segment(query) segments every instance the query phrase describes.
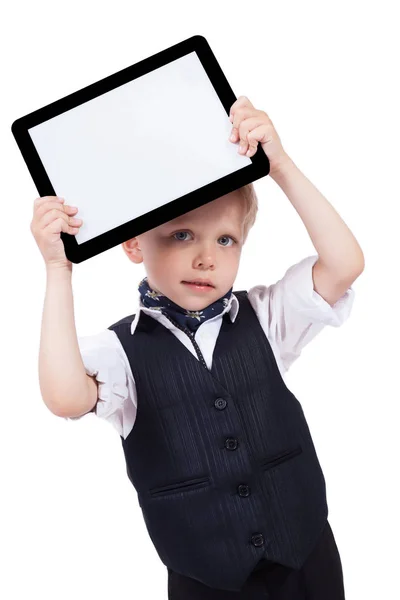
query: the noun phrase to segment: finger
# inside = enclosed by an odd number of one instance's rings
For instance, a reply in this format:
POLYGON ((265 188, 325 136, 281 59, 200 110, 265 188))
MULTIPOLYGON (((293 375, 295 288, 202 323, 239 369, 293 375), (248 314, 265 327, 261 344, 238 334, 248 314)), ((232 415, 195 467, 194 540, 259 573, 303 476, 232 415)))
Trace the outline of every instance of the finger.
POLYGON ((32 233, 42 229, 47 224, 52 220, 64 214, 76 214, 76 210, 74 211, 69 207, 63 204, 54 201, 50 201, 45 202, 38 206, 34 213, 33 218, 31 222, 31 227, 32 233))
POLYGON ((229 117, 231 121, 238 108, 247 107, 255 109, 254 108, 254 107, 250 101, 246 96, 240 96, 232 105, 230 109, 230 115, 229 117))
POLYGON ((249 132, 253 130, 263 124, 265 127, 265 122, 261 117, 257 115, 253 115, 252 117, 246 118, 241 121, 239 125, 238 130, 239 141, 245 143, 248 141, 248 136, 249 132))
MULTIPOLYGON (((248 152, 249 146, 249 136, 250 132, 252 132, 258 127, 264 124, 262 117, 257 115, 242 121, 239 126, 239 153, 244 154, 248 152)), ((257 145, 257 141, 253 135, 252 142, 252 148, 257 145)), ((262 136, 259 138, 262 139, 262 136)))
POLYGON ((69 225, 77 226, 82 224, 82 220, 71 216, 62 211, 58 209, 52 209, 44 214, 38 222, 39 228, 43 229, 52 222, 57 221, 61 218, 69 225))
POLYGON ((61 203, 65 202, 65 199, 57 196, 46 196, 42 197, 39 197, 34 200, 34 209, 49 201, 56 201, 61 203))
POLYGON ((248 148, 248 143, 249 142, 240 140, 240 142, 238 148, 238 153, 242 155, 243 155, 247 152, 248 148))
POLYGON ((56 240, 58 236, 61 231, 69 234, 74 235, 79 231, 80 227, 79 225, 70 225, 62 217, 49 223, 45 228, 46 233, 54 234, 56 240))
POLYGON ((78 209, 77 207, 73 207, 69 205, 63 204, 59 202, 53 201, 49 201, 39 205, 34 214, 34 219, 39 219, 47 212, 51 210, 58 210, 63 212, 67 212, 68 214, 77 213, 78 209))
POLYGON ((254 116, 254 112, 251 108, 245 107, 240 108, 240 107, 234 112, 233 116, 233 120, 232 122, 233 128, 234 128, 238 129, 241 122, 243 120, 252 116, 254 116))
POLYGON ((242 121, 244 119, 252 114, 249 110, 246 111, 242 109, 238 109, 233 118, 233 125, 230 138, 229 138, 232 143, 236 143, 238 142, 240 137, 239 128, 242 121))
POLYGON ((239 137, 239 133, 236 127, 231 130, 231 133, 229 139, 232 143, 236 143, 238 141, 239 137))
POLYGON ((252 156, 256 153, 258 145, 260 140, 264 139, 266 130, 265 123, 255 128, 250 131, 247 137, 249 147, 246 152, 246 156, 252 156))
POLYGON ((55 206, 60 207, 64 206, 65 199, 57 199, 57 197, 42 197, 35 200, 34 205, 33 212, 34 218, 36 214, 42 215, 46 211, 48 206, 55 206))

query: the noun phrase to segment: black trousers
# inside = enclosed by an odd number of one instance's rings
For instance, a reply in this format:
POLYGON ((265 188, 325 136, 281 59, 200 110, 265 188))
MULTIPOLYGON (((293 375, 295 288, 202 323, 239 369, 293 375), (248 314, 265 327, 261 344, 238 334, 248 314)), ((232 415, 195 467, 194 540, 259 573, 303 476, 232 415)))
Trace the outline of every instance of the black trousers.
POLYGON ((194 579, 180 575, 168 568, 168 600, 299 600, 345 600, 342 566, 338 549, 328 520, 325 528, 316 546, 300 570, 291 569, 279 564, 268 561, 260 561, 256 568, 251 574, 240 591, 236 592, 211 588, 194 579))

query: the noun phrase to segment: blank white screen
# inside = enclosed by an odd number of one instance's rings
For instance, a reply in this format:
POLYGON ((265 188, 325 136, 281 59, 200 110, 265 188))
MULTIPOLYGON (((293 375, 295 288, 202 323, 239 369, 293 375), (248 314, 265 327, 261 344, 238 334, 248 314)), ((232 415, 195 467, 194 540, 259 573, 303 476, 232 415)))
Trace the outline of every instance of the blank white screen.
POLYGON ((231 173, 251 164, 250 158, 238 154, 236 145, 229 141, 232 124, 196 53, 187 55, 32 128, 29 132, 57 196, 64 197, 67 204, 78 206, 78 217, 83 218, 83 224, 75 240, 82 243, 231 173))

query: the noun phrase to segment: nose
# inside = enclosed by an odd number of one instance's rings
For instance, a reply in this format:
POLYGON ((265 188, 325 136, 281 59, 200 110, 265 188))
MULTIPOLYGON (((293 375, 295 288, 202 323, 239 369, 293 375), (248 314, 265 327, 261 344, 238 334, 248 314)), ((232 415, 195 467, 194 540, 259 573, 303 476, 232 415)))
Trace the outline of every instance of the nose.
POLYGON ((212 268, 216 267, 215 266, 215 250, 212 250, 210 245, 204 244, 198 252, 194 260, 194 267, 212 268))

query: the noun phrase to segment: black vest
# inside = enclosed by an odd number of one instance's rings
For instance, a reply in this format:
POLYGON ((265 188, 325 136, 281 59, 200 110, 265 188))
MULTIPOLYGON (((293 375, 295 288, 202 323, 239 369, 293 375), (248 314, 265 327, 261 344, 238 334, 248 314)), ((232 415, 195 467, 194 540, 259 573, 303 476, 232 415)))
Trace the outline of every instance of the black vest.
MULTIPOLYGON (((133 314, 108 327, 118 336, 128 358, 137 388, 138 408, 134 426, 126 440, 121 437, 129 477, 136 490, 148 532, 162 562, 172 570, 197 580, 213 588, 239 591, 261 557, 294 568, 300 568, 317 542, 328 517, 325 481, 301 405, 284 383, 268 340, 248 299, 246 291, 234 292, 240 302, 235 323, 225 313, 214 351, 211 370, 188 351, 173 333, 156 320, 142 312, 133 337, 130 331, 133 314)), ((197 354, 203 359, 194 340, 197 354)))

